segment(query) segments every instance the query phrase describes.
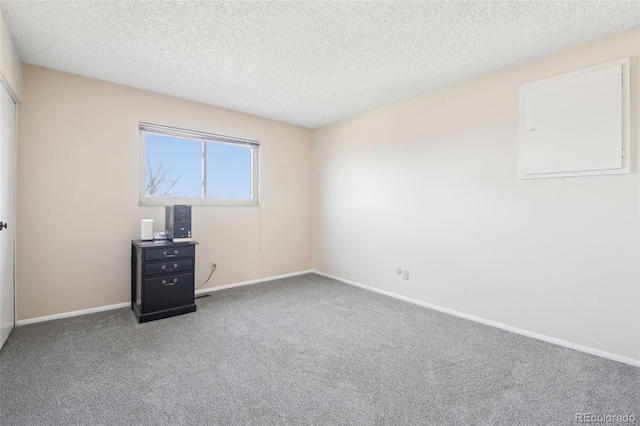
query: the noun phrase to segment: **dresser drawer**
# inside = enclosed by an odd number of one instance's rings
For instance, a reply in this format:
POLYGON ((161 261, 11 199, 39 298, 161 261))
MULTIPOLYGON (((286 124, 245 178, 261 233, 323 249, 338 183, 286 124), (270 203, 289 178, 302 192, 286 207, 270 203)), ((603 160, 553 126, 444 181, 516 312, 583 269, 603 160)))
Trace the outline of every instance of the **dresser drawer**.
POLYGON ((187 259, 181 259, 171 260, 163 262, 145 263, 144 266, 144 275, 147 276, 151 275, 168 274, 174 274, 180 272, 192 272, 193 266, 193 262, 191 258, 187 259))
POLYGON ((169 275, 164 277, 144 279, 144 308, 145 312, 166 309, 194 303, 194 285, 193 274, 180 274, 176 275, 169 275))
POLYGON ((171 259, 187 258, 195 256, 195 248, 192 246, 184 246, 180 247, 163 248, 153 249, 145 249, 144 260, 147 261, 157 261, 171 259))

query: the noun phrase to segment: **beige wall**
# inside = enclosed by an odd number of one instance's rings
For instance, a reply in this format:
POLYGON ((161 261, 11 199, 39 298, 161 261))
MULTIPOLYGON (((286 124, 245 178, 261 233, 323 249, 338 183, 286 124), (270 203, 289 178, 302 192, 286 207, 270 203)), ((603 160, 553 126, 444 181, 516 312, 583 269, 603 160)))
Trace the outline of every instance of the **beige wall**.
POLYGON ((130 301, 130 240, 140 238, 140 219, 155 218, 157 231, 164 226, 163 206, 138 206, 139 137, 137 124, 141 121, 260 141, 261 207, 193 206, 193 236, 197 240, 196 285, 202 284, 209 274, 211 261, 219 266, 206 288, 310 269, 310 226, 311 132, 307 129, 249 115, 25 64, 23 101, 19 114, 18 156, 17 312, 19 320, 130 301))
POLYGON ((0 75, 5 85, 8 89, 13 98, 17 103, 21 101, 22 95, 22 63, 8 26, 0 11, 0 75))
POLYGON ((638 114, 640 30, 634 30, 433 92, 313 131, 313 269, 427 303, 634 360, 640 360, 639 223, 638 114), (632 60, 632 174, 518 181, 519 85, 629 56, 632 60), (398 267, 411 270, 408 282, 394 272, 398 267))

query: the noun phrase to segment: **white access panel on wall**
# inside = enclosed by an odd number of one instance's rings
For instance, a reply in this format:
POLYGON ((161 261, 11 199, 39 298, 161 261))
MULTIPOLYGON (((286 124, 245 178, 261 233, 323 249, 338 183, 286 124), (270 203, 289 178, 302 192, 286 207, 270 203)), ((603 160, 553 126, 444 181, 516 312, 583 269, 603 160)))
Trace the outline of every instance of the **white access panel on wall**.
POLYGON ((524 179, 626 173, 630 172, 629 137, 629 58, 521 86, 520 95, 520 157, 519 178, 524 179))

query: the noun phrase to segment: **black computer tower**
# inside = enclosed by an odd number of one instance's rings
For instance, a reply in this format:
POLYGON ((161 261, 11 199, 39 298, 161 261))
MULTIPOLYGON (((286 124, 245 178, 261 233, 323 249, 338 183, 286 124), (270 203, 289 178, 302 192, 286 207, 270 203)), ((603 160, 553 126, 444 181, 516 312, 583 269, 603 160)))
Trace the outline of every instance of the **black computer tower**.
POLYGON ((177 242, 182 242, 191 241, 191 205, 173 205, 169 206, 166 206, 166 216, 165 214, 167 239, 177 242))

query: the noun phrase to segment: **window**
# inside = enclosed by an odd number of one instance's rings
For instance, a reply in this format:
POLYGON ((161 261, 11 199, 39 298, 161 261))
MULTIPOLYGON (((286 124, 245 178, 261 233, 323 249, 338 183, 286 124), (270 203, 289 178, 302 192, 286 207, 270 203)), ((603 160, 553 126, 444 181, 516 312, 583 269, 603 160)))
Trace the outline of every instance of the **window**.
POLYGON ((249 205, 258 203, 258 142, 144 123, 140 123, 141 164, 140 183, 140 204, 165 204, 180 203, 218 205, 249 205))

